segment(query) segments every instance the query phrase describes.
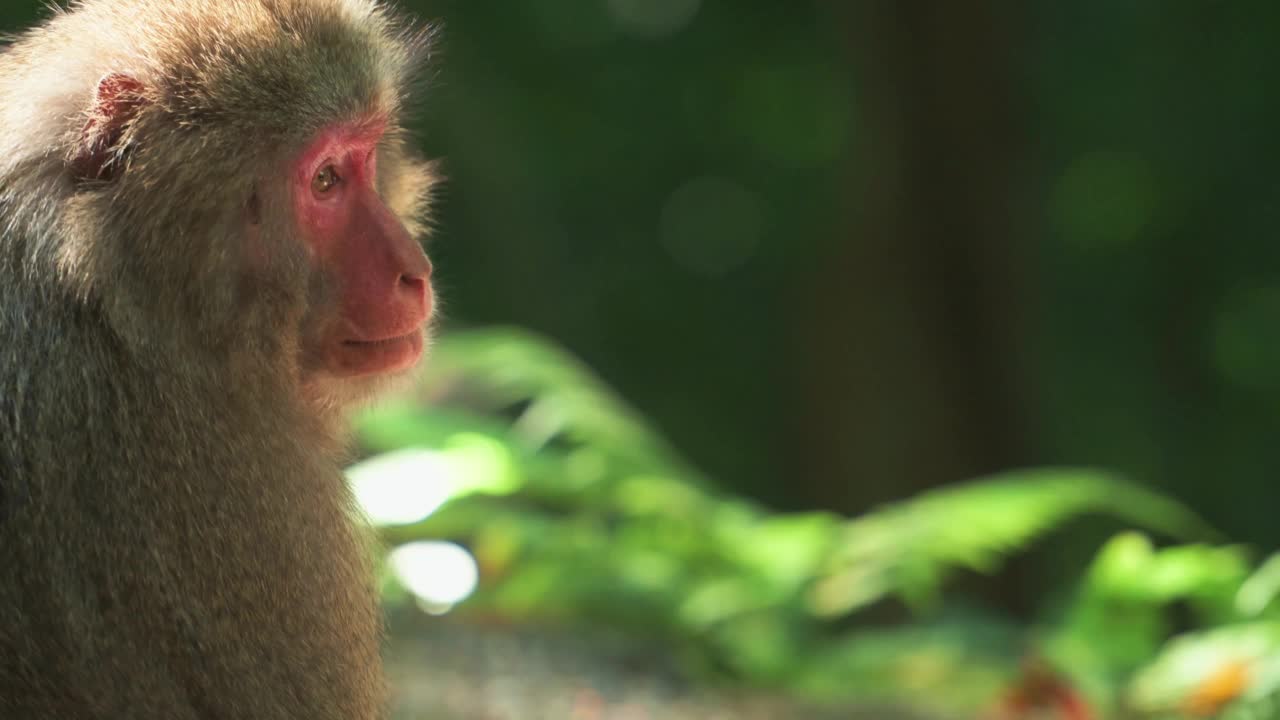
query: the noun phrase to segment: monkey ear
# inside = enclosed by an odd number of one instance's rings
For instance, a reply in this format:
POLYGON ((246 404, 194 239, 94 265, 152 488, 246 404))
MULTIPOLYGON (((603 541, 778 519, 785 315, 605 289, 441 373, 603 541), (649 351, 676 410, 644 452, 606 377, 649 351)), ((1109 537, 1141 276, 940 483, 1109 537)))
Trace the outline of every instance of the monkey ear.
POLYGON ((145 86, 132 76, 121 73, 111 73, 102 78, 96 87, 90 114, 70 161, 73 174, 77 180, 112 180, 122 168, 121 161, 126 148, 120 146, 121 139, 128 125, 147 102, 144 94, 145 86))

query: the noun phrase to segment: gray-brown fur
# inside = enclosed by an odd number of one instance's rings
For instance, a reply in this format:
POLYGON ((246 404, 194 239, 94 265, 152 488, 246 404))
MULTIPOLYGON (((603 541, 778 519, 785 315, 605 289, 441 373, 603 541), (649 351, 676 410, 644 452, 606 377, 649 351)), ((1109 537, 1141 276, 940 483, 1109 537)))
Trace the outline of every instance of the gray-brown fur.
POLYGON ((89 0, 58 13, 0 53, 0 718, 342 720, 381 718, 385 692, 379 658, 380 619, 371 577, 371 551, 340 473, 343 443, 337 399, 307 397, 299 383, 298 335, 326 297, 308 276, 304 250, 289 234, 279 195, 261 198, 267 263, 250 273, 243 242, 247 204, 261 178, 270 178, 317 128, 376 110, 391 121, 379 177, 389 204, 411 229, 421 227, 431 169, 407 154, 397 125, 424 42, 368 0, 89 0), (115 149, 116 175, 110 181, 78 180, 71 167, 100 77, 125 72, 144 84, 145 102, 115 149))

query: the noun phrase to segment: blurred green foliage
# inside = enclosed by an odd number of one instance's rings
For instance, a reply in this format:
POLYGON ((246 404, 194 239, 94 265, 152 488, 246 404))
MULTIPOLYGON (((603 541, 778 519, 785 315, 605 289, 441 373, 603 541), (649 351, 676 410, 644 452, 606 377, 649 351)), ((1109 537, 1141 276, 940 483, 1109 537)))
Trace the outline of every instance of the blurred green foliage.
MULTIPOLYGON (((1031 702, 1057 703, 1052 694, 1026 695, 1050 677, 1066 696, 1112 718, 1204 717, 1230 708, 1237 718, 1264 711, 1280 689, 1280 559, 1256 564, 1244 547, 1217 544, 1218 534, 1180 504, 1102 471, 1058 469, 1011 473, 924 494, 851 519, 828 513, 774 513, 718 488, 675 456, 659 437, 577 360, 527 331, 493 329, 447 335, 438 342, 435 364, 412 393, 363 414, 356 424, 363 446, 374 456, 351 470, 356 489, 395 548, 445 540, 469 549, 479 570, 474 593, 457 608, 466 617, 619 629, 674 647, 686 670, 706 681, 775 689, 821 702, 882 700, 965 717, 1031 702), (993 574, 1008 556, 1082 513, 1101 513, 1158 534, 1167 544, 1157 548, 1149 536, 1129 530, 1108 541, 1066 597, 1043 596, 1037 619, 1027 626, 948 592, 947 578, 964 569, 993 574), (376 508, 405 509, 425 486, 440 488, 418 516, 379 519, 376 508), (885 625, 874 618, 887 604, 909 608, 911 623, 885 625)), ((392 553, 389 598, 410 599, 403 589, 416 587, 432 612, 449 611, 454 603, 431 602, 436 587, 453 582, 444 564, 404 571, 392 553)))

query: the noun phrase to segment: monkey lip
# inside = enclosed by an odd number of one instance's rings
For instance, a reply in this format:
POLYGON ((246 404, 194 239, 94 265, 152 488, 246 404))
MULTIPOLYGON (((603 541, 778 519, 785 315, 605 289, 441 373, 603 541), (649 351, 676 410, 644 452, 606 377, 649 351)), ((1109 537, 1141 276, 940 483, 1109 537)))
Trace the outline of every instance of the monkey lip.
POLYGON ((413 366, 423 353, 424 337, 421 328, 407 334, 374 340, 347 339, 342 341, 335 350, 334 369, 345 375, 360 375, 404 370, 413 366))

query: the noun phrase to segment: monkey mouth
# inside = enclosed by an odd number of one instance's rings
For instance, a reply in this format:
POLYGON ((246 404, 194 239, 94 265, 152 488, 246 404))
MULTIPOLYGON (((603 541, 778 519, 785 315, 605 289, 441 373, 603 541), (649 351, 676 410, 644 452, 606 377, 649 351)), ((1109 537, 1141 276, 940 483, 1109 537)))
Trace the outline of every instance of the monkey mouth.
POLYGON ((334 370, 343 375, 364 375, 405 370, 416 364, 423 352, 424 344, 424 333, 420 328, 412 332, 397 336, 372 340, 356 339, 347 339, 340 342, 333 357, 334 370))
POLYGON ((417 329, 402 335, 393 336, 381 339, 370 340, 350 339, 342 341, 342 345, 357 348, 374 348, 391 345, 412 339, 417 336, 421 336, 421 329, 417 329))

